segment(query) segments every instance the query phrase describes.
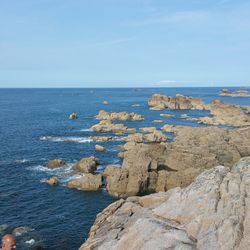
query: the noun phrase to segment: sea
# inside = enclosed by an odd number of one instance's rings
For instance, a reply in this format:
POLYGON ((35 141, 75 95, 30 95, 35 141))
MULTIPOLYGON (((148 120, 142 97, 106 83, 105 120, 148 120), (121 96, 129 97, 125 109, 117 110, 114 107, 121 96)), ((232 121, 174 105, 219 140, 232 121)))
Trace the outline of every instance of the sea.
MULTIPOLYGON (((79 248, 87 238, 91 226, 94 222, 96 215, 117 199, 108 195, 105 188, 97 192, 87 192, 66 188, 66 183, 75 177, 70 174, 72 165, 84 157, 94 156, 100 159, 100 165, 97 171, 102 172, 108 164, 122 164, 117 157, 118 151, 117 147, 123 144, 123 136, 116 136, 113 142, 97 143, 106 147, 107 151, 102 153, 95 152, 94 147, 96 143, 91 140, 92 135, 101 135, 91 131, 90 127, 98 122, 95 117, 101 109, 116 112, 123 111, 139 113, 145 117, 145 121, 133 122, 124 122, 129 128, 138 128, 152 126, 159 128, 166 124, 193 126, 204 126, 196 122, 185 119, 183 114, 196 118, 209 115, 208 111, 176 110, 153 111, 149 110, 147 103, 149 97, 156 93, 175 97, 176 93, 201 98, 206 104, 215 99, 244 106, 250 104, 250 98, 222 97, 218 95, 222 88, 107 88, 103 89, 87 88, 67 89, 0 89, 0 238, 6 233, 11 233, 15 228, 24 227, 17 236, 17 249, 46 249, 61 250, 65 249, 74 250, 79 248), (68 164, 60 169, 50 170, 45 166, 50 159, 64 159, 68 164), (46 184, 45 180, 54 175, 59 176, 60 186, 52 187, 46 184), (79 116, 78 120, 69 120, 68 116, 75 111, 79 116), (175 117, 160 117, 161 113, 175 114, 175 117), (165 123, 153 123, 152 121, 162 119, 165 123), (106 99, 110 103, 107 105, 102 104, 106 99)), ((233 92, 236 88, 227 88, 233 92)))

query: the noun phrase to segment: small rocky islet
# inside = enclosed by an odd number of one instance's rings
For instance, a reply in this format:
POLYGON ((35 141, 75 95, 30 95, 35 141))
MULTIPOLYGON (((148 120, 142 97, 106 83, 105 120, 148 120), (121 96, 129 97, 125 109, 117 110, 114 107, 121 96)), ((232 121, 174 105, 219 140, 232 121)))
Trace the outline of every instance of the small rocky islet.
MULTIPOLYGON (((167 110, 197 110, 210 112, 209 116, 197 118, 182 113, 181 118, 204 125, 201 127, 176 126, 171 124, 162 124, 161 130, 154 127, 141 127, 138 132, 136 128, 128 128, 123 122, 129 123, 144 121, 144 117, 136 113, 100 111, 96 118, 101 121, 91 127, 92 131, 105 135, 91 136, 94 142, 103 143, 114 140, 115 136, 121 136, 125 144, 119 148, 118 158, 123 159, 121 166, 108 165, 102 173, 96 172, 100 160, 92 156, 82 159, 72 167, 72 171, 78 174, 78 177, 68 182, 66 187, 86 191, 97 191, 103 189, 104 183, 108 194, 121 199, 111 205, 98 215, 87 240, 80 249, 160 249, 164 248, 175 249, 246 249, 250 237, 249 232, 250 228, 248 211, 249 207, 250 145, 250 124, 249 107, 244 107, 215 100, 206 105, 201 99, 178 94, 174 97, 156 94, 148 99, 148 105, 152 112, 167 110), (174 134, 174 140, 169 140, 167 133, 174 134), (114 136, 107 136, 106 133, 113 133, 114 136)), ((62 160, 57 159, 49 162, 47 167, 54 168, 63 167, 66 163, 62 160)), ((95 144, 95 152, 104 153, 109 149, 103 145, 95 144)), ((57 186, 59 181, 55 175, 46 182, 53 186, 57 186)), ((159 117, 170 118, 175 114, 164 114, 159 112, 159 117)), ((155 123, 161 123, 159 118, 155 123)))

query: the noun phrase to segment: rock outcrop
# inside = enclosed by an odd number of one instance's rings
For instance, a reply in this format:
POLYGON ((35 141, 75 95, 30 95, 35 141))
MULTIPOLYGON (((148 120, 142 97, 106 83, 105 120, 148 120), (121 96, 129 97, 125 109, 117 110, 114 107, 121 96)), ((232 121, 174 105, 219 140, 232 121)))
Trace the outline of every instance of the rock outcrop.
MULTIPOLYGON (((160 131, 156 130, 152 130, 154 132, 144 134, 140 133, 137 133, 129 135, 126 137, 124 139, 125 142, 135 142, 139 143, 146 142, 163 142, 167 141, 167 137, 160 131)), ((152 129, 147 129, 143 131, 152 131, 150 130, 152 129)))
POLYGON ((95 151, 98 152, 105 152, 106 151, 105 147, 104 147, 100 145, 95 145, 95 151))
POLYGON ((117 133, 121 133, 121 134, 126 132, 128 128, 123 124, 115 124, 110 120, 102 120, 97 124, 92 126, 91 128, 94 132, 105 133, 110 132, 117 133))
POLYGON ((76 113, 72 113, 71 115, 70 113, 69 119, 72 119, 73 120, 78 118, 78 114, 76 113))
POLYGON ((97 191, 101 189, 102 185, 102 176, 101 174, 95 175, 88 173, 90 174, 85 174, 81 177, 68 182, 67 187, 69 188, 73 188, 84 191, 97 191))
POLYGON ((197 177, 191 185, 183 189, 178 187, 167 192, 162 192, 142 197, 131 197, 126 200, 121 199, 112 204, 97 215, 96 220, 90 231, 88 240, 81 246, 80 250, 128 250, 154 249, 157 250, 163 249, 202 250, 214 249, 221 250, 249 250, 250 232, 250 156, 241 160, 231 169, 223 166, 219 166, 206 171, 197 177))
POLYGON ((113 141, 114 139, 114 137, 110 136, 92 136, 91 139, 95 142, 102 142, 113 141))
POLYGON ((250 93, 246 90, 237 90, 236 92, 232 92, 227 89, 223 89, 220 93, 219 95, 221 96, 232 97, 250 97, 250 93))
POLYGON ((155 94, 149 99, 148 104, 149 106, 155 108, 154 110, 173 109, 182 109, 180 110, 187 109, 191 109, 204 110, 206 109, 206 105, 203 103, 201 99, 190 97, 185 96, 178 94, 177 93, 176 97, 172 97, 156 94, 155 94))
POLYGON ((176 138, 172 143, 150 144, 138 144, 132 141, 124 145, 123 149, 125 150, 123 163, 121 168, 114 167, 107 176, 107 190, 111 196, 124 197, 141 194, 146 192, 163 191, 179 186, 184 187, 190 184, 196 176, 205 170, 217 165, 223 165, 230 167, 242 157, 246 156, 250 156, 250 127, 232 130, 228 130, 220 128, 203 128, 181 127, 177 127, 172 130, 176 133, 176 138))
POLYGON ((48 168, 53 169, 61 167, 65 165, 67 163, 63 160, 59 159, 56 159, 48 161, 47 166, 48 168))
POLYGON ((55 186, 59 184, 59 181, 57 177, 55 176, 54 176, 50 178, 46 181, 47 184, 51 186, 55 186))
POLYGON ((109 112, 102 110, 100 110, 98 115, 96 117, 97 119, 102 120, 111 120, 128 121, 140 121, 144 120, 143 116, 139 114, 135 113, 119 112, 109 112))
POLYGON ((211 125, 224 125, 238 127, 246 126, 250 126, 250 115, 245 112, 245 109, 239 106, 231 104, 226 104, 218 100, 214 100, 209 106, 208 104, 208 108, 211 112, 212 117, 204 117, 200 119, 200 122, 203 123, 211 125))
POLYGON ((78 172, 85 173, 94 173, 95 170, 96 172, 97 167, 99 164, 99 159, 96 158, 92 156, 91 157, 83 158, 72 167, 72 169, 78 172))

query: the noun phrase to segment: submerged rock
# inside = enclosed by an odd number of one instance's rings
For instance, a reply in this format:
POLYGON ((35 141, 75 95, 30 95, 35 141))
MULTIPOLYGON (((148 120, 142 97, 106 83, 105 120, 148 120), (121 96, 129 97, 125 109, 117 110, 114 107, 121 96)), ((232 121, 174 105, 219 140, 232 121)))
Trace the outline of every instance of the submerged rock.
POLYGON ((96 117, 97 119, 102 120, 112 120, 129 121, 140 121, 144 120, 143 116, 140 116, 142 115, 136 113, 118 112, 107 112, 103 110, 100 110, 98 115, 96 117))
POLYGON ((80 250, 97 249, 123 250, 128 249, 138 250, 143 249, 175 249, 192 250, 201 249, 205 250, 210 249, 217 249, 226 250, 230 249, 239 250, 248 249, 250 238, 249 230, 250 226, 250 189, 250 157, 241 159, 230 171, 228 167, 219 166, 206 171, 197 177, 191 185, 183 189, 177 188, 171 190, 142 197, 132 197, 125 200, 121 199, 109 206, 96 216, 96 220, 89 233, 89 237, 85 243, 81 246, 80 250))
POLYGON ((57 177, 55 176, 54 176, 50 178, 46 181, 47 184, 51 186, 55 186, 59 184, 59 181, 57 177))
POLYGON ((83 158, 72 167, 72 169, 78 172, 87 173, 94 173, 95 170, 96 172, 97 167, 99 164, 99 159, 96 158, 92 156, 91 157, 83 158))
POLYGON ((173 109, 191 109, 204 110, 206 109, 206 105, 203 103, 201 99, 190 97, 185 96, 178 94, 177 93, 176 97, 172 97, 156 94, 155 94, 149 99, 148 104, 151 108, 152 106, 151 111, 154 108, 154 110, 173 109))
POLYGON ((15 237, 17 237, 22 236, 22 235, 27 233, 33 231, 34 229, 27 227, 22 226, 22 227, 15 228, 12 233, 15 237))
POLYGON ((81 177, 71 181, 67 184, 68 189, 69 188, 73 188, 84 191, 97 191, 101 189, 102 185, 102 176, 101 174, 95 175, 88 173, 90 174, 83 174, 85 175, 81 177))
POLYGON ((47 167, 51 169, 58 168, 63 166, 67 163, 63 160, 59 159, 53 159, 55 160, 51 160, 47 163, 47 167))

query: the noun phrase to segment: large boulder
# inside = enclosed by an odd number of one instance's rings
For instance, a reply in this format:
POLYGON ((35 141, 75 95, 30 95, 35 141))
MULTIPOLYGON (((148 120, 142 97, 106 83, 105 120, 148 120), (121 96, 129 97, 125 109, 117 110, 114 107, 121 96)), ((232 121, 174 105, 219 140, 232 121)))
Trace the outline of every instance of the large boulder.
POLYGON ((94 132, 107 133, 105 132, 121 133, 125 133, 127 131, 127 127, 123 124, 115 124, 110 120, 102 120, 97 124, 92 126, 91 128, 94 132))
POLYGON ((96 175, 90 174, 83 174, 85 175, 81 177, 68 182, 67 187, 69 188, 73 188, 84 191, 97 191, 101 189, 102 185, 102 175, 100 174, 96 175))
POLYGON ((142 115, 136 113, 118 112, 109 112, 102 110, 100 110, 98 115, 96 117, 97 119, 102 120, 112 120, 129 121, 140 121, 144 120, 143 116, 140 116, 142 115))
POLYGON ((105 147, 104 147, 100 145, 95 145, 95 151, 98 152, 105 152, 106 151, 105 147))
POLYGON ((55 176, 54 176, 50 178, 46 181, 47 184, 51 186, 55 186, 59 184, 59 179, 55 176))
POLYGON ((87 173, 94 173, 95 170, 96 172, 97 167, 99 164, 99 159, 96 158, 92 156, 91 157, 83 158, 72 167, 72 169, 78 172, 87 173))
POLYGON ((226 250, 230 249, 239 250, 244 250, 249 249, 250 235, 250 156, 239 161, 231 170, 223 166, 219 166, 206 171, 197 177, 191 185, 183 189, 177 188, 171 190, 142 197, 131 197, 126 200, 121 199, 109 206, 96 216, 96 220, 90 231, 88 240, 81 246, 80 250, 96 249, 101 250, 107 249, 114 250, 120 250, 131 249, 135 250, 146 249, 171 249, 194 250, 199 249, 204 250, 211 249, 226 250))
POLYGON ((63 160, 59 159, 56 159, 48 161, 47 166, 48 168, 53 169, 61 167, 65 165, 67 163, 63 160))
POLYGON ((141 194, 147 192, 155 192, 164 191, 179 186, 184 187, 190 184, 196 176, 205 170, 211 168, 216 165, 223 165, 230 167, 242 157, 250 155, 250 127, 232 130, 217 128, 212 128, 175 127, 174 130, 176 138, 172 143, 150 144, 139 144, 132 141, 125 144, 123 148, 125 150, 123 163, 121 168, 116 169, 107 176, 107 190, 112 196, 124 197, 141 194))
POLYGON ((69 119, 73 120, 78 118, 78 117, 77 113, 73 113, 69 115, 69 119))
POLYGON ((182 109, 180 110, 187 109, 191 109, 204 110, 206 109, 206 105, 203 103, 201 99, 190 97, 185 96, 178 94, 177 93, 176 97, 172 97, 156 94, 155 94, 149 99, 148 104, 149 106, 155 108, 155 110, 172 109, 182 109))
POLYGON ((95 142, 102 142, 113 141, 115 138, 111 136, 92 136, 91 139, 95 142))

